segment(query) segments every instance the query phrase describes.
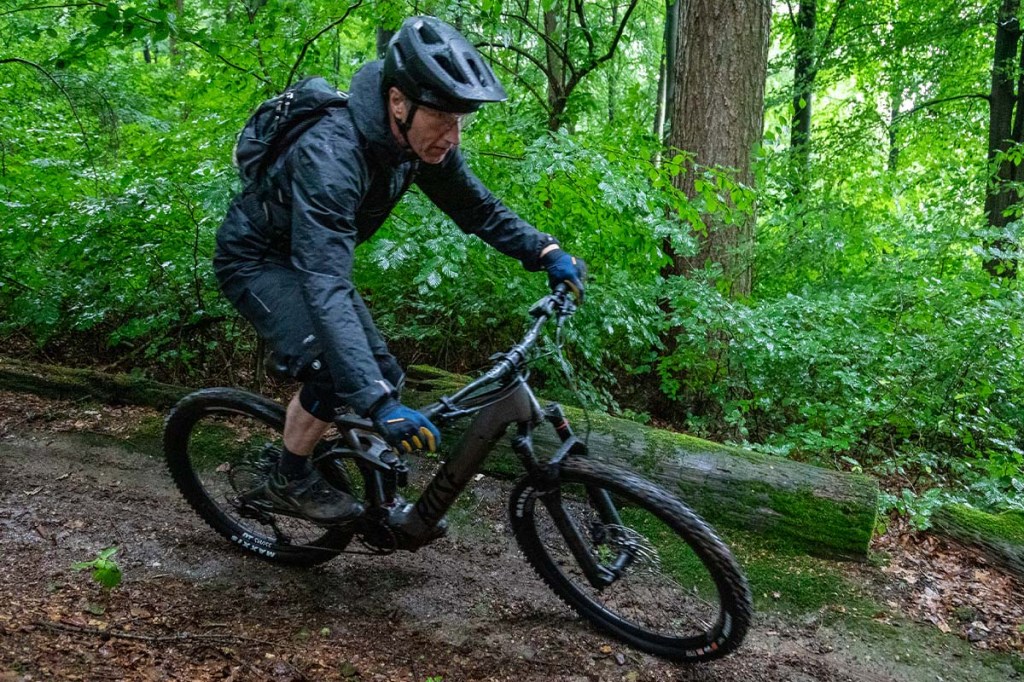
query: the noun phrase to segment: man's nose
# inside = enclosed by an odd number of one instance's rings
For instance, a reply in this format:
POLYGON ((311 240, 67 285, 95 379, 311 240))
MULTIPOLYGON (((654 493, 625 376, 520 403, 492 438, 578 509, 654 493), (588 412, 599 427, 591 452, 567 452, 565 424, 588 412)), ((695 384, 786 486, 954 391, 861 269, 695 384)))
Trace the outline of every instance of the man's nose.
POLYGON ((460 125, 457 123, 449 127, 444 136, 444 139, 453 146, 459 145, 461 138, 461 134, 460 125))

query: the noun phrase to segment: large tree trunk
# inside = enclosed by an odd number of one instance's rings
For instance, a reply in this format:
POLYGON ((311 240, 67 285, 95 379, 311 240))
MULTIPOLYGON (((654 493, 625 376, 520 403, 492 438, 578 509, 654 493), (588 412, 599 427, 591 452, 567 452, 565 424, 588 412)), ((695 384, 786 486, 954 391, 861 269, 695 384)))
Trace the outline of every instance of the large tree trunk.
MULTIPOLYGON (((592 456, 636 470, 679 496, 715 526, 752 530, 784 547, 832 557, 864 559, 875 523, 878 485, 868 477, 837 472, 717 444, 602 415, 591 415, 593 430, 588 441, 592 456)), ((190 390, 124 375, 112 375, 90 370, 62 368, 0 359, 0 389, 17 390, 55 397, 75 399, 91 398, 105 401, 138 404, 167 409, 190 390)), ((425 404, 466 384, 466 378, 424 367, 410 367, 403 401, 415 406, 425 404)), ((501 474, 521 471, 507 440, 502 440, 488 462, 488 471, 501 474)), ((535 432, 534 444, 539 457, 552 455, 560 444, 552 429, 544 425, 535 432)), ((442 458, 466 426, 465 420, 445 431, 442 458)), ((586 427, 580 410, 566 407, 566 413, 579 431, 586 427)))
MULTIPOLYGON (((738 182, 753 185, 751 156, 762 135, 764 98, 771 3, 767 0, 688 0, 682 9, 678 31, 679 57, 675 65, 677 94, 671 124, 670 144, 693 154, 693 165, 674 181, 687 196, 693 197, 700 167, 717 166, 735 170, 738 182)), ((701 236, 697 256, 686 257, 673 253, 673 274, 682 274, 702 270, 708 262, 720 264, 733 294, 742 297, 751 291, 751 252, 753 244, 753 215, 739 225, 717 224, 712 216, 704 216, 708 234, 701 236)))
MULTIPOLYGON (((1003 0, 997 22, 991 84, 988 147, 989 165, 996 164, 1000 154, 1024 140, 1022 133, 1021 99, 1024 95, 1024 71, 1018 71, 1018 52, 1022 34, 1018 16, 1021 0, 1003 0), (1021 81, 1015 84, 1015 75, 1021 81)), ((1011 185, 1021 180, 1021 166, 1004 159, 998 162, 989 183, 984 209, 990 226, 999 230, 1005 228, 1013 218, 1005 214, 1008 208, 1020 200, 1019 194, 1011 185)), ((997 253, 986 260, 985 267, 992 276, 1015 278, 1019 265, 1015 257, 1004 257, 997 253)), ((1008 239, 997 237, 986 244, 989 249, 1002 252, 1017 248, 1008 239)), ((1019 59, 1024 60, 1024 51, 1019 59)))

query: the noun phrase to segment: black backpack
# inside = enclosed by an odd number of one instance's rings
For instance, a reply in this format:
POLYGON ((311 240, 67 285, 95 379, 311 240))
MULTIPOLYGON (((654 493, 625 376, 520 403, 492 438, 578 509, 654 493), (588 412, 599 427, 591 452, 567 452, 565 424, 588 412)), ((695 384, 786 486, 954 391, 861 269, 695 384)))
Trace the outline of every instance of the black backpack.
POLYGON ((297 82, 275 97, 264 101, 249 118, 239 136, 234 150, 233 159, 246 189, 253 190, 263 195, 267 189, 267 173, 276 159, 300 136, 334 108, 347 106, 348 95, 335 89, 323 77, 310 77, 297 82))

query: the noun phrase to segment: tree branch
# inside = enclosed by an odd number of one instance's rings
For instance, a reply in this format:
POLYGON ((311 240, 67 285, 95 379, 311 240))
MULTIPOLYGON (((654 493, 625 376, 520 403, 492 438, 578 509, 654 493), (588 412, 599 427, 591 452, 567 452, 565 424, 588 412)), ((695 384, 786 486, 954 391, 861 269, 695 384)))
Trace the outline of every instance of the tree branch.
POLYGON ((793 25, 795 31, 796 30, 797 22, 796 16, 794 13, 793 5, 791 0, 787 0, 787 5, 789 16, 793 25))
POLYGON ((520 156, 488 151, 475 151, 474 154, 481 156, 485 156, 512 160, 517 161, 524 161, 525 157, 520 155, 520 156))
POLYGON ((608 49, 607 53, 597 59, 592 61, 578 72, 573 71, 573 75, 566 87, 567 94, 586 76, 597 67, 614 56, 618 44, 624 32, 625 28, 632 13, 635 9, 639 0, 631 0, 631 1, 618 27, 615 35, 608 49))
POLYGON ((333 21, 318 32, 303 44, 298 57, 294 63, 289 73, 286 83, 286 87, 291 84, 296 72, 305 58, 307 51, 313 43, 328 31, 342 23, 348 18, 350 14, 362 4, 362 0, 358 0, 349 6, 341 17, 333 21))
POLYGON ((76 122, 82 135, 82 142, 88 154, 90 167, 92 167, 94 184, 98 189, 98 179, 99 175, 93 162, 93 154, 89 144, 86 131, 72 99, 64 87, 45 69, 41 66, 28 60, 13 57, 0 59, 0 65, 11 63, 21 64, 35 69, 42 73, 54 86, 58 88, 68 102, 76 122))
POLYGON ((588 56, 593 59, 595 48, 594 41, 587 23, 582 0, 575 0, 574 4, 581 28, 588 45, 588 56))
POLYGON ((103 637, 111 637, 151 642, 155 643, 193 640, 224 643, 250 643, 271 646, 272 642, 234 635, 198 634, 183 632, 172 635, 147 635, 111 630, 104 630, 44 621, 36 621, 32 624, 50 630, 103 637))
POLYGON ((542 31, 532 23, 529 19, 524 16, 509 14, 503 15, 510 19, 514 19, 523 23, 535 33, 551 50, 555 52, 557 57, 565 64, 569 65, 570 61, 566 52, 562 47, 553 41, 542 31))
POLYGON ((552 75, 548 71, 546 65, 527 51, 515 45, 507 45, 499 43, 484 42, 476 45, 477 48, 484 47, 491 47, 510 50, 522 56, 534 64, 547 77, 551 79, 552 75))
POLYGON ((831 43, 834 37, 838 25, 838 21, 842 11, 846 3, 846 0, 838 0, 828 31, 818 54, 815 58, 815 69, 817 69, 824 55, 828 55, 831 51, 831 43))
POLYGON ((525 88, 540 103, 542 108, 546 113, 550 114, 550 110, 547 99, 536 92, 532 85, 527 82, 519 73, 503 64, 499 61, 494 61, 493 63, 508 73, 525 88))
POLYGON ((35 293, 39 293, 36 289, 27 285, 4 274, 0 273, 0 279, 1 279, 9 284, 17 287, 24 291, 35 293))
POLYGON ((906 117, 925 109, 930 108, 936 105, 954 101, 969 99, 982 99, 990 103, 990 95, 978 93, 973 93, 934 99, 927 101, 915 106, 910 110, 899 114, 893 117, 892 123, 894 124, 906 117))

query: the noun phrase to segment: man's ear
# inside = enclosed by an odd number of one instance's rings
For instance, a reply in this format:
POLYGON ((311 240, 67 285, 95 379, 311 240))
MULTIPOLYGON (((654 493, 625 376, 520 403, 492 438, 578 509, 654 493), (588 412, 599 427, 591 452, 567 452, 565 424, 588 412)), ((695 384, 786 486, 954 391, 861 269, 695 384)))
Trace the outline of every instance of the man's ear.
POLYGON ((394 87, 389 87, 389 102, 393 113, 399 120, 404 120, 406 113, 406 101, 401 91, 394 87))

